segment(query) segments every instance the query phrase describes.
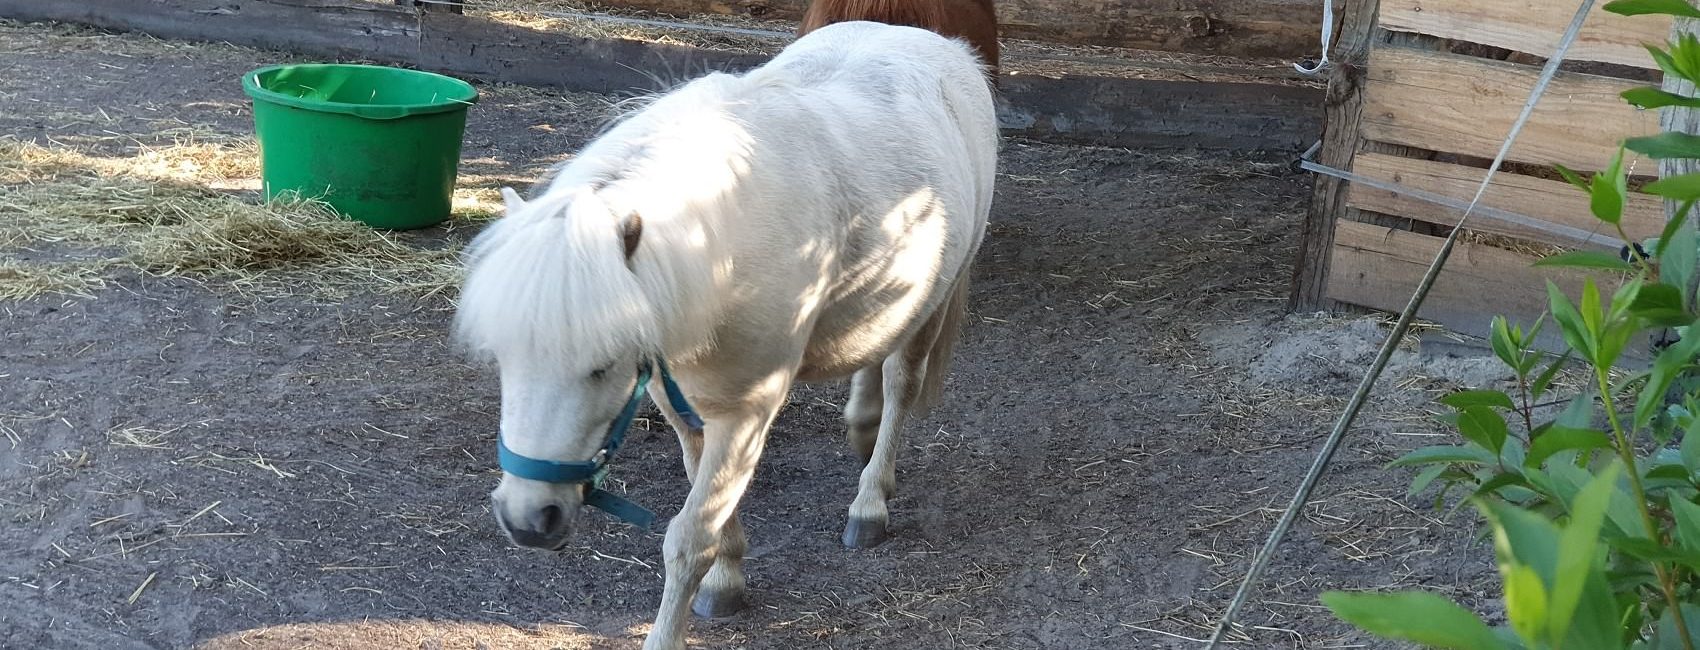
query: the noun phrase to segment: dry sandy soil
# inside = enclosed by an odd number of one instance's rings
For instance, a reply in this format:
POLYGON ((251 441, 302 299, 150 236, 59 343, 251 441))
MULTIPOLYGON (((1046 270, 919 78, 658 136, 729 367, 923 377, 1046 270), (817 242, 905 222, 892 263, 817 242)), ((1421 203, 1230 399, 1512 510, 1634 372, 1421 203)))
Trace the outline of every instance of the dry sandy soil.
MULTIPOLYGON (((782 415, 743 511, 750 538, 751 609, 732 619, 694 624, 693 642, 705 648, 1193 648, 1223 606, 1384 332, 1374 319, 1285 316, 1281 309, 1308 181, 1276 161, 1222 153, 1148 152, 1007 141, 992 228, 979 261, 972 313, 943 407, 908 429, 893 509, 894 539, 874 550, 848 551, 837 542, 857 471, 838 422, 843 385, 803 386, 782 415)), ((637 648, 660 596, 659 537, 589 513, 577 545, 558 555, 514 549, 495 528, 486 497, 495 482, 496 381, 488 369, 469 365, 446 342, 452 294, 329 293, 311 283, 195 274, 168 277, 114 266, 81 295, 51 294, 0 303, 0 647, 15 648, 637 648)), ((1491 558, 1467 513, 1443 520, 1423 498, 1405 499, 1408 474, 1381 466, 1404 450, 1436 441, 1425 411, 1435 394, 1498 376, 1474 351, 1435 340, 1400 356, 1375 403, 1283 549, 1235 647, 1332 648, 1380 646, 1322 611, 1315 597, 1326 588, 1419 587, 1441 591, 1483 612, 1495 610, 1491 558)), ((0 23, 0 135, 123 165, 195 141, 232 152, 251 151, 251 120, 237 81, 241 72, 291 55, 44 26, 0 23)), ((467 137, 464 211, 448 226, 402 237, 409 247, 455 246, 478 229, 479 199, 498 181, 523 185, 588 141, 616 98, 484 86, 467 137)), ((673 436, 656 424, 634 433, 616 471, 630 497, 670 516, 686 492, 673 436)), ((0 255, 26 264, 100 252, 0 238, 0 255)), ((252 186, 251 169, 230 172, 234 192, 252 186)))

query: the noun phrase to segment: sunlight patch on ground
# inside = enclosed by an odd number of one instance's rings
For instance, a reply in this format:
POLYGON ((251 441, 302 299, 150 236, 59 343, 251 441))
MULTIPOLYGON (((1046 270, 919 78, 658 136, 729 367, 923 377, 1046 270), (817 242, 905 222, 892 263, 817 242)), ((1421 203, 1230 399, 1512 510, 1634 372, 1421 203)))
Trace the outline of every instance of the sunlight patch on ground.
POLYGON ((236 632, 213 638, 195 646, 199 650, 294 650, 300 648, 333 648, 341 650, 390 650, 398 648, 438 648, 445 650, 484 648, 500 648, 506 650, 586 650, 593 647, 608 647, 608 640, 584 632, 582 628, 570 625, 543 625, 530 630, 494 623, 408 619, 404 620, 374 620, 284 624, 236 632))

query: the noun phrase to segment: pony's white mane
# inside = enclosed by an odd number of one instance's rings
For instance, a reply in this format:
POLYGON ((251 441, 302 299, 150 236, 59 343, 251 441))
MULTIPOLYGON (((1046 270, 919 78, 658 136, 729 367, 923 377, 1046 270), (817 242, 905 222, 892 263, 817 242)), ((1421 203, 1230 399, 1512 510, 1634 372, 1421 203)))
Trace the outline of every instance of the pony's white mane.
POLYGON ((631 351, 677 359, 692 357, 707 347, 718 319, 716 282, 731 271, 716 242, 715 229, 749 167, 754 143, 735 114, 744 85, 739 77, 713 74, 646 103, 560 168, 541 195, 522 204, 510 196, 507 216, 488 227, 467 249, 467 272, 457 312, 456 333, 465 344, 496 356, 566 361, 586 355, 585 363, 598 363, 631 351), (621 224, 634 213, 643 224, 636 251, 628 263, 621 235, 621 224))

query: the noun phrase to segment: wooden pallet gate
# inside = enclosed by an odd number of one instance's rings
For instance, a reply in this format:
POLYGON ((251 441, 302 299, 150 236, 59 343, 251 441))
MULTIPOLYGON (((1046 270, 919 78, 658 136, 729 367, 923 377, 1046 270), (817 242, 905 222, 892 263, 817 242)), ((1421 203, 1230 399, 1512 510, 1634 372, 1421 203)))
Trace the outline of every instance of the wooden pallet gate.
MULTIPOLYGON (((1525 102, 1543 64, 1577 10, 1576 0, 1346 0, 1337 59, 1330 71, 1324 138, 1316 162, 1380 181, 1438 194, 1467 205, 1525 102)), ((1591 215, 1588 196, 1555 176, 1555 163, 1586 173, 1609 165, 1623 139, 1660 131, 1660 112, 1632 108, 1618 93, 1657 81, 1660 72, 1643 45, 1665 43, 1672 21, 1664 16, 1624 17, 1604 11, 1602 1, 1590 14, 1561 71, 1551 83, 1481 204, 1534 218, 1534 224, 1477 212, 1418 316, 1461 333, 1485 336, 1496 314, 1528 326, 1546 310, 1544 283, 1549 278, 1574 295, 1582 283, 1578 273, 1531 267, 1541 249, 1618 249, 1622 242, 1591 215)), ((1405 305, 1460 210, 1321 175, 1315 185, 1294 282, 1293 306, 1304 311, 1347 305, 1397 312, 1405 305)), ((1633 239, 1656 237, 1665 223, 1665 206, 1656 197, 1632 194, 1621 224, 1633 239)), ((1657 177, 1658 164, 1629 154, 1625 163, 1633 177, 1657 177)))

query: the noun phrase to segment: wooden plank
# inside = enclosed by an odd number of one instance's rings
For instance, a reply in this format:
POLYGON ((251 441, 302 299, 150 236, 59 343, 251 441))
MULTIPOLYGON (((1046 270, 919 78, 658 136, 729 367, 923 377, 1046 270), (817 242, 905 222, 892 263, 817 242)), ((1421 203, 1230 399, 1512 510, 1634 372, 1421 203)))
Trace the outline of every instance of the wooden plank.
MULTIPOLYGON (((1283 57, 1314 56, 1318 47, 1320 4, 1317 0, 996 0, 1002 37, 1084 45, 1095 45, 1223 55, 1283 57)), ((682 17, 704 14, 720 14, 795 21, 801 18, 809 0, 599 0, 598 5, 655 12, 682 17)))
MULTIPOLYGON (((1329 80, 1324 106, 1324 129, 1315 160, 1322 164, 1349 170, 1361 144, 1360 127, 1366 64, 1375 34, 1377 0, 1347 0, 1342 9, 1341 33, 1336 47, 1337 63, 1327 69, 1329 80)), ((1313 185, 1309 208, 1303 223, 1288 306, 1292 310, 1313 311, 1330 308, 1326 293, 1336 223, 1347 210, 1347 184, 1334 177, 1318 174, 1313 185)))
MULTIPOLYGON (((356 59, 411 66, 481 80, 553 87, 576 91, 622 94, 654 90, 681 71, 742 70, 761 64, 767 57, 621 39, 588 39, 480 18, 437 12, 417 13, 411 8, 360 0, 79 0, 75 2, 0 0, 0 17, 22 20, 52 20, 149 33, 159 37, 215 41, 297 52, 317 57, 356 59)), ((1273 84, 1176 82, 1083 75, 1057 78, 1025 75, 1003 79, 1000 121, 1006 134, 1052 141, 1083 142, 1111 146, 1296 151, 1316 139, 1320 124, 1314 108, 1321 94, 1315 89, 1273 84)))
MULTIPOLYGON (((1597 235, 1587 240, 1575 240, 1480 213, 1473 215, 1468 229, 1563 246, 1581 246, 1590 241, 1593 247, 1616 250, 1621 244, 1615 231, 1599 222, 1592 214, 1587 195, 1567 183, 1503 172, 1497 174, 1481 204, 1597 235)), ((1473 198, 1486 169, 1372 153, 1359 153, 1354 162, 1354 171, 1361 175, 1447 196, 1466 202, 1473 198)), ((1347 196, 1349 206, 1449 226, 1456 223, 1460 211, 1384 190, 1353 184, 1347 196)), ((1622 224, 1633 238, 1655 237, 1662 231, 1665 211, 1658 197, 1633 193, 1627 203, 1622 224)))
MULTIPOLYGON (((1366 139, 1492 159, 1499 150, 1540 72, 1531 66, 1443 53, 1382 46, 1371 53, 1362 128, 1366 139)), ((1561 164, 1590 171, 1607 166, 1624 138, 1657 133, 1659 113, 1634 109, 1619 97, 1620 92, 1636 86, 1634 82, 1594 75, 1558 73, 1511 151, 1511 160, 1542 165, 1561 164)), ((1654 164, 1629 160, 1643 174, 1653 174, 1654 164)))
MULTIPOLYGON (((1410 32, 1483 44, 1546 57, 1551 55, 1576 12, 1578 3, 1573 0, 1383 0, 1381 4, 1381 26, 1389 31, 1410 32)), ((1663 43, 1673 23, 1669 16, 1647 16, 1625 17, 1605 11, 1605 2, 1599 2, 1567 54, 1569 60, 1604 62, 1653 69, 1657 68, 1642 43, 1663 43)))
MULTIPOLYGON (((1550 279, 1574 299, 1580 294, 1584 274, 1574 271, 1531 267, 1534 258, 1507 250, 1460 241, 1417 315, 1421 318, 1440 324, 1453 331, 1482 338, 1489 334, 1492 317, 1502 315, 1513 322, 1529 326, 1547 310, 1545 280, 1550 279)), ((1403 310, 1442 244, 1443 238, 1342 220, 1337 225, 1328 295, 1337 301, 1390 312, 1403 310)), ((1543 328, 1542 346, 1552 351, 1563 345, 1554 327, 1543 328)), ((1642 349, 1625 351, 1631 357, 1645 356, 1642 349)), ((1615 290, 1615 283, 1601 283, 1606 290, 1615 290)))
POLYGON ((999 96, 1008 103, 1000 109, 1000 120, 1006 130, 1039 134, 1049 141, 1088 144, 1123 143, 1116 146, 1141 147, 1300 151, 1318 138, 1320 125, 1315 108, 1322 95, 1318 89, 1285 85, 1126 79, 1080 75, 1055 78, 1032 75, 1007 75, 1000 78, 999 96))

